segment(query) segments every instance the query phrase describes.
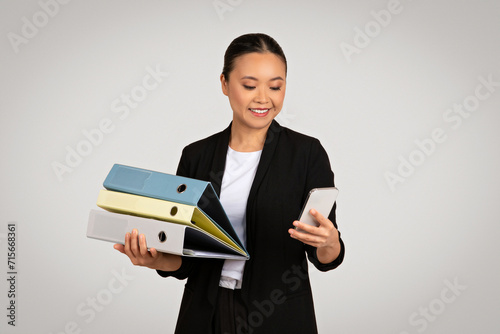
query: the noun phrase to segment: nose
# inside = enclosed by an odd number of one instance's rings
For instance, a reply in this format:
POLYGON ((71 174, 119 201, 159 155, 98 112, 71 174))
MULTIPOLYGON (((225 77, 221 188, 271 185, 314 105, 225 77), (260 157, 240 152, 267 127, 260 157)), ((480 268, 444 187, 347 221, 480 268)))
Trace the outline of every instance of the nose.
POLYGON ((256 94, 254 98, 254 101, 261 104, 264 104, 268 102, 268 98, 266 89, 263 87, 256 90, 256 94))

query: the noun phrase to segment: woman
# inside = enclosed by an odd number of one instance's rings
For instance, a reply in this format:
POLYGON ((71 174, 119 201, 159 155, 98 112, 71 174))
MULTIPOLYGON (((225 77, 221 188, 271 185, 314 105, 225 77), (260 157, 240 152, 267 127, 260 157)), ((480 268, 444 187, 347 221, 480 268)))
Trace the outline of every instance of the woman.
POLYGON ((282 108, 285 94, 287 65, 285 55, 276 41, 265 34, 248 34, 236 38, 226 50, 223 71, 220 77, 223 93, 228 97, 234 119, 226 130, 184 147, 177 171, 177 175, 211 181, 231 222, 250 255, 249 261, 192 258, 156 252, 153 248, 148 251, 145 237, 136 230, 126 236, 125 245, 115 245, 116 249, 128 256, 133 264, 156 269, 161 276, 187 279, 175 333, 317 333, 311 289, 308 276, 306 254, 312 264, 321 271, 331 270, 340 265, 344 256, 344 245, 336 228, 335 207, 327 218, 314 211, 310 212, 320 224, 317 228, 296 221, 308 193, 312 188, 334 186, 333 176, 327 154, 317 139, 303 135, 281 126, 274 119, 282 108), (295 226, 309 233, 296 231, 295 226))

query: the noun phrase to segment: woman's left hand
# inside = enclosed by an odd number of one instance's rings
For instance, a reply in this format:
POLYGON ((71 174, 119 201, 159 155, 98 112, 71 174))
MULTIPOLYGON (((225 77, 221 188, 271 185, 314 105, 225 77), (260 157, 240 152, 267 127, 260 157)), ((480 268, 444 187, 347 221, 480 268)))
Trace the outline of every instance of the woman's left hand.
POLYGON ((294 221, 293 225, 303 231, 299 231, 293 228, 289 229, 290 236, 304 243, 317 248, 317 256, 319 261, 325 264, 334 261, 340 253, 341 248, 339 240, 339 235, 338 231, 330 220, 322 215, 313 208, 310 213, 320 225, 317 227, 306 224, 299 221, 294 221))

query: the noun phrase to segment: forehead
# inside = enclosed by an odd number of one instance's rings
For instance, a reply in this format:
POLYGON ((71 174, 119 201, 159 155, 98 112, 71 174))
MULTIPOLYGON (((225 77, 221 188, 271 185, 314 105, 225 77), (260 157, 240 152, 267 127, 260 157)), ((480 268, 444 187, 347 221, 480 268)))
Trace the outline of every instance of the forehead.
POLYGON ((281 77, 284 79, 286 75, 286 71, 285 64, 280 57, 272 53, 250 53, 237 57, 234 62, 234 66, 231 75, 239 79, 246 76, 250 76, 264 81, 268 80, 272 78, 281 77))

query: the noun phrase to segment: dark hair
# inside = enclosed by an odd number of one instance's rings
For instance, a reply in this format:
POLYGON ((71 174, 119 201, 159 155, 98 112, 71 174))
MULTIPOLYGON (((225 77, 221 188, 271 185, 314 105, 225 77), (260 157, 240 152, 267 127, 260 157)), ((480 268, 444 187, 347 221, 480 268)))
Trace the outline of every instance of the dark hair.
POLYGON ((226 50, 224 57, 224 64, 222 73, 227 81, 229 80, 229 73, 233 70, 235 61, 237 57, 250 53, 256 52, 259 53, 273 53, 282 59, 285 65, 285 73, 286 75, 287 65, 286 58, 282 49, 278 43, 271 37, 265 34, 259 33, 252 33, 240 36, 233 40, 226 50))

